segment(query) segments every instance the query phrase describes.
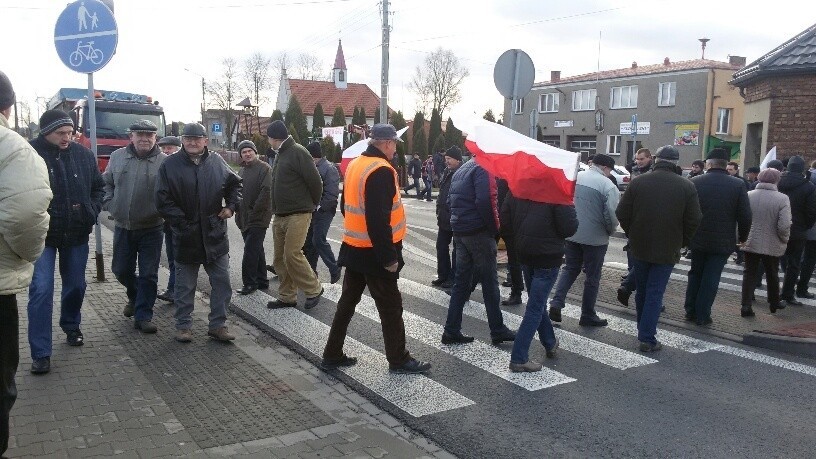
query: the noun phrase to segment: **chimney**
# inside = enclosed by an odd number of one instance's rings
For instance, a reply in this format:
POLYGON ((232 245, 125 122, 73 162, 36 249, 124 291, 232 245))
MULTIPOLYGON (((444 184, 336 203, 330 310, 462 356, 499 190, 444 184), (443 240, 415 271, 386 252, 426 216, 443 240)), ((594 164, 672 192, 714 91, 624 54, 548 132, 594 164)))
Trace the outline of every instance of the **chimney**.
POLYGON ((561 71, 551 71, 551 82, 556 82, 560 81, 560 77, 561 71))
POLYGON ((746 64, 746 57, 738 56, 729 56, 729 62, 730 64, 735 66, 744 67, 746 64))
POLYGON ((669 57, 665 57, 663 63, 664 66, 669 66, 671 63, 669 57))
POLYGON ((632 70, 633 69, 636 69, 638 66, 636 61, 633 61, 631 65, 632 70))

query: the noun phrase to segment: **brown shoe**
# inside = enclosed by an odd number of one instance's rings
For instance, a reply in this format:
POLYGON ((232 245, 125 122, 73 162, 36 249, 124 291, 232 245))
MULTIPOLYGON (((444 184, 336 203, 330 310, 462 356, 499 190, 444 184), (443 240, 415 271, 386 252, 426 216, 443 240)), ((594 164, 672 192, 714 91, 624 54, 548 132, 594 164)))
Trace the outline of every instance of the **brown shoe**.
POLYGON ((230 341, 235 340, 235 336, 227 332, 227 327, 222 327, 214 329, 208 331, 208 336, 218 341, 226 342, 230 341))
POLYGON ((179 329, 176 334, 175 336, 175 340, 179 342, 186 343, 188 343, 192 341, 192 333, 190 329, 179 329))

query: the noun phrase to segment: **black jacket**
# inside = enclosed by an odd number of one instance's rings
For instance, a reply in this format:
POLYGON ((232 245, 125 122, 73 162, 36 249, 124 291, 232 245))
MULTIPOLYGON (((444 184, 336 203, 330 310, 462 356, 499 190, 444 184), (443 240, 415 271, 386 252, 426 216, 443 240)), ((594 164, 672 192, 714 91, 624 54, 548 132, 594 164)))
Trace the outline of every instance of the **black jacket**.
POLYGON ((498 235, 499 225, 497 198, 497 186, 495 177, 479 165, 475 160, 471 160, 459 167, 452 177, 450 191, 447 200, 451 215, 451 227, 454 233, 461 235, 473 235, 483 233, 492 237, 498 235))
POLYGON ((169 157, 160 166, 156 187, 156 206, 163 217, 169 221, 172 230, 176 261, 187 264, 211 263, 229 252, 229 243, 227 235, 227 222, 217 216, 224 206, 234 211, 238 208, 242 198, 242 179, 229 167, 221 156, 205 150, 198 166, 192 160, 183 148, 169 157))
POLYGON ((437 223, 439 228, 444 230, 451 231, 450 219, 451 215, 447 200, 449 194, 452 177, 456 169, 445 169, 443 176, 440 180, 439 193, 436 204, 437 223))
POLYGON ((415 178, 419 178, 421 175, 422 166, 422 162, 417 158, 412 158, 408 165, 408 173, 411 177, 415 178))
POLYGON ((554 268, 560 266, 563 261, 565 239, 575 234, 578 227, 577 215, 574 206, 538 203, 533 201, 515 198, 512 194, 508 193, 503 204, 502 210, 505 219, 512 222, 514 240, 519 250, 517 251, 520 262, 525 265, 536 268, 554 268))
POLYGON ((87 243, 89 239, 89 235, 101 209, 104 195, 104 182, 97 165, 96 159, 91 151, 77 143, 71 142, 67 149, 63 150, 47 141, 42 135, 30 142, 45 162, 48 170, 53 197, 48 209, 50 221, 45 244, 52 247, 69 247, 87 243))
POLYGON ((738 232, 739 242, 743 242, 747 239, 751 224, 752 218, 751 210, 744 181, 740 178, 729 176, 726 170, 711 168, 703 175, 695 177, 691 180, 696 189, 702 213, 701 223, 691 241, 689 247, 693 250, 698 250, 709 253, 726 255, 733 252, 736 244, 736 233, 738 232))
MULTIPOLYGON (((392 240, 392 229, 390 225, 391 212, 394 195, 399 196, 399 191, 395 185, 395 172, 392 168, 380 167, 368 176, 365 187, 365 213, 366 225, 373 248, 357 248, 342 242, 338 257, 338 265, 343 266, 353 271, 384 278, 397 279, 400 271, 404 265, 401 242, 394 244, 392 240), (398 271, 393 273, 387 271, 384 267, 391 265, 394 261, 398 261, 398 271)), ((373 146, 369 146, 362 156, 388 158, 379 150, 373 146)), ((345 216, 345 206, 344 195, 341 195, 341 211, 345 216)), ((344 187, 353 185, 345 181, 344 187)))
POLYGON ((790 232, 790 240, 805 240, 807 237, 807 231, 816 221, 816 186, 812 183, 801 173, 784 172, 777 186, 778 190, 788 196, 790 201, 792 218, 792 224, 790 232))

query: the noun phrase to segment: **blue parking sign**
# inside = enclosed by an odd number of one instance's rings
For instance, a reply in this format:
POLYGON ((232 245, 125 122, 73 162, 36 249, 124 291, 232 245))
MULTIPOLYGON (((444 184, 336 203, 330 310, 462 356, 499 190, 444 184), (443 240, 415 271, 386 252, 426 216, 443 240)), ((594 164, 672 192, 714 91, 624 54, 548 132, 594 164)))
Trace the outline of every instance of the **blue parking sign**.
POLYGON ((57 20, 54 37, 56 50, 63 63, 70 69, 80 73, 91 73, 99 70, 108 63, 116 50, 118 39, 117 25, 113 14, 105 4, 97 0, 80 0, 67 5, 57 20))
POLYGON ((221 124, 219 123, 213 123, 212 126, 212 132, 218 134, 222 133, 221 132, 221 124))

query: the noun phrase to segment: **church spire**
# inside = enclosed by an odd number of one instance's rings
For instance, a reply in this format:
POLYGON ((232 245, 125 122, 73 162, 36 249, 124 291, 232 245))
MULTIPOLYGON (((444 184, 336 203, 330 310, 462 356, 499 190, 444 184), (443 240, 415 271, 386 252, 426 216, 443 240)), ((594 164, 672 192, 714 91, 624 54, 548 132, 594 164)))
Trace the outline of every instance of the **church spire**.
POLYGON ((332 74, 335 86, 339 89, 347 89, 347 71, 342 45, 342 40, 338 40, 338 47, 332 74))

